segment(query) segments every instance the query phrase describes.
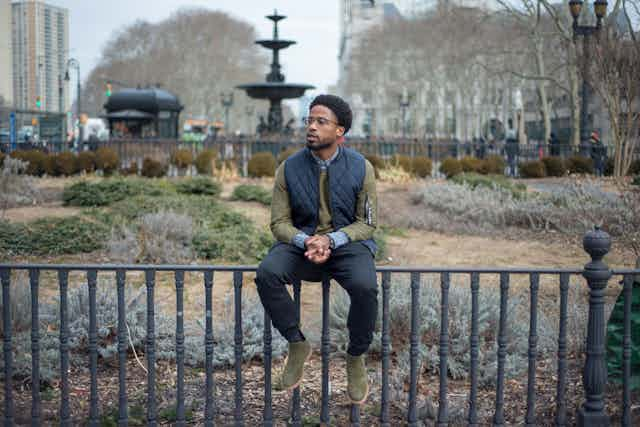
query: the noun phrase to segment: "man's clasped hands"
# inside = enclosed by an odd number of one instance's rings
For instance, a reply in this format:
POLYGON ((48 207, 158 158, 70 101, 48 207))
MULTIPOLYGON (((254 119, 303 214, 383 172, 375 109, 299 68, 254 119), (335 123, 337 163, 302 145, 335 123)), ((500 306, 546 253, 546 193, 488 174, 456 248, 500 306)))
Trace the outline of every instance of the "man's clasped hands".
POLYGON ((304 243, 305 243, 306 250, 304 255, 312 262, 316 264, 322 264, 326 262, 329 258, 331 254, 331 242, 328 236, 324 235, 314 235, 307 238, 304 243))

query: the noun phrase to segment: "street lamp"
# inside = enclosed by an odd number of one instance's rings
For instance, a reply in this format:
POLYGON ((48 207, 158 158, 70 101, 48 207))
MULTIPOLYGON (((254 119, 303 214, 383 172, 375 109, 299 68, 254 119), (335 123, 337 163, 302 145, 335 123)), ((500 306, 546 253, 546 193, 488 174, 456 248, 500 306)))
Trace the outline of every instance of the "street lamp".
POLYGON ((70 80, 69 68, 75 68, 77 72, 77 95, 76 112, 78 123, 78 133, 75 145, 77 150, 83 139, 83 130, 80 115, 81 117, 81 91, 80 68, 79 61, 73 58, 71 58, 67 61, 67 65, 64 80, 68 83, 70 80))
POLYGON ((233 92, 226 93, 222 92, 221 91, 220 95, 222 106, 224 107, 225 111, 225 133, 226 135, 228 130, 230 133, 229 120, 229 110, 233 105, 233 92))
POLYGON ((589 84, 590 43, 591 36, 598 33, 601 27, 601 22, 606 14, 607 1, 603 0, 596 0, 594 3, 594 10, 597 20, 595 26, 587 25, 578 25, 578 19, 582 10, 583 0, 569 0, 569 6, 570 12, 573 18, 573 36, 576 41, 578 36, 583 36, 583 56, 584 60, 583 67, 582 95, 581 104, 580 127, 580 136, 582 147, 581 151, 586 154, 588 151, 588 141, 590 136, 590 132, 588 128, 589 84))
POLYGON ((407 110, 410 106, 410 97, 407 92, 406 87, 399 99, 399 103, 402 113, 402 135, 403 139, 406 138, 407 128, 407 118, 406 116, 407 110))

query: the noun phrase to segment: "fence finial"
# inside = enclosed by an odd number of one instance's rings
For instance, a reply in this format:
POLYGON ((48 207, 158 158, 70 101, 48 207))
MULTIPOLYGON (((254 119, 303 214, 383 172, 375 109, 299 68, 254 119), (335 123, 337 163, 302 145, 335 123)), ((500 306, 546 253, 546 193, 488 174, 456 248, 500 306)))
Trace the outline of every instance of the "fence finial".
POLYGON ((592 231, 588 232, 583 239, 583 246, 585 250, 591 257, 591 261, 585 265, 583 275, 587 281, 589 288, 589 311, 586 350, 586 359, 583 372, 583 385, 585 393, 585 399, 581 407, 578 411, 578 426, 608 426, 610 421, 605 409, 604 395, 607 382, 607 369, 605 355, 605 332, 604 297, 605 289, 612 274, 609 268, 603 260, 604 256, 609 252, 611 245, 611 237, 597 226, 592 231))

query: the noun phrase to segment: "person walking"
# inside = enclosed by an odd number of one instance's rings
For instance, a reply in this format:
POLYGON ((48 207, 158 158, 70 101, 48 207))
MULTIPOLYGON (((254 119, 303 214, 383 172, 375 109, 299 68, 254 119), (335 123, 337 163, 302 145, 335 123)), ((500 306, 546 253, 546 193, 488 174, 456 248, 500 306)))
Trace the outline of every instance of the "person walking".
POLYGON ((590 136, 590 142, 591 148, 590 152, 594 165, 594 171, 596 175, 600 177, 604 175, 604 171, 606 162, 606 148, 600 139, 598 131, 593 131, 590 136))
POLYGON ((306 147, 291 156, 277 168, 273 192, 270 228, 277 241, 259 265, 255 281, 260 299, 274 326, 288 342, 288 356, 283 369, 274 381, 274 391, 292 390, 302 382, 304 364, 311 354, 311 346, 302 331, 293 301, 285 286, 297 280, 320 281, 326 275, 336 280, 346 291, 351 299, 348 317, 349 343, 347 351, 347 394, 352 403, 361 404, 365 401, 369 390, 364 357, 372 340, 378 309, 378 289, 374 259, 377 247, 372 235, 377 226, 377 200, 374 168, 360 153, 342 146, 344 135, 349 131, 352 121, 352 111, 345 101, 335 95, 320 95, 311 102, 308 116, 303 119, 306 129, 306 147))

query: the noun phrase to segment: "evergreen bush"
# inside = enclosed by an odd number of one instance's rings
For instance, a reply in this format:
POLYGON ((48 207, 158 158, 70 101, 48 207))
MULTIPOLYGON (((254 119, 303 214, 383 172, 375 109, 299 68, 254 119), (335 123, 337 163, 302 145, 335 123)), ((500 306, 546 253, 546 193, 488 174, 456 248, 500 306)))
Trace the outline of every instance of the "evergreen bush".
POLYGON ((267 206, 271 205, 271 199, 272 197, 271 192, 262 187, 258 185, 251 185, 243 184, 235 187, 231 196, 232 200, 255 201, 267 206))
POLYGON ((186 194, 205 195, 216 196, 220 194, 221 190, 220 184, 207 177, 194 177, 196 178, 186 179, 181 181, 176 184, 176 192, 186 194))

